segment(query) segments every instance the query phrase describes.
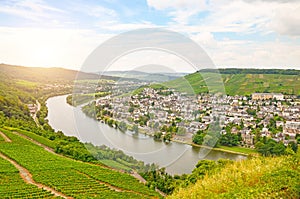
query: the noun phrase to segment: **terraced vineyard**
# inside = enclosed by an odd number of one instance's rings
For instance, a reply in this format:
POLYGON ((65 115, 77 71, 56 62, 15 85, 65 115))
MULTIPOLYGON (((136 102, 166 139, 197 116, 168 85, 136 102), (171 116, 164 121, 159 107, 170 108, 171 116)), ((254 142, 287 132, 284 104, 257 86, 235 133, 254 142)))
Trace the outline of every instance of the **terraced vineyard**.
MULTIPOLYGON (((26 168, 31 173, 32 177, 35 182, 51 188, 69 197, 78 198, 160 198, 159 194, 140 183, 134 178, 128 174, 122 173, 97 165, 85 163, 53 154, 47 151, 42 147, 37 145, 30 141, 18 135, 3 129, 0 129, 4 134, 12 140, 12 143, 0 141, 0 152, 9 158, 15 161, 20 165, 26 168)), ((36 187, 25 183, 20 176, 16 168, 4 159, 0 158, 1 162, 1 181, 0 193, 3 194, 15 193, 3 187, 10 187, 19 190, 18 186, 23 186, 20 190, 20 194, 27 194, 28 198, 33 198, 36 194, 39 198, 50 197, 55 197, 52 194, 36 187), (11 180, 7 180, 8 176, 11 180), (2 177, 3 174, 6 178, 2 177), (6 161, 3 165, 2 163, 6 161)))
POLYGON ((299 75, 268 74, 221 74, 223 82, 216 82, 210 81, 217 74, 206 72, 202 72, 200 73, 196 73, 190 74, 180 78, 166 82, 161 84, 169 88, 173 88, 181 92, 185 92, 189 94, 208 92, 208 89, 206 85, 206 81, 210 82, 211 90, 209 91, 217 90, 224 83, 225 90, 228 95, 249 95, 255 92, 272 92, 279 93, 300 95, 300 81, 299 75))
POLYGON ((25 183, 24 181, 19 174, 19 172, 11 163, 6 160, 2 158, 0 158, 0 166, 1 164, 0 171, 0 198, 54 198, 54 195, 47 191, 36 187, 36 186, 29 184, 25 183))

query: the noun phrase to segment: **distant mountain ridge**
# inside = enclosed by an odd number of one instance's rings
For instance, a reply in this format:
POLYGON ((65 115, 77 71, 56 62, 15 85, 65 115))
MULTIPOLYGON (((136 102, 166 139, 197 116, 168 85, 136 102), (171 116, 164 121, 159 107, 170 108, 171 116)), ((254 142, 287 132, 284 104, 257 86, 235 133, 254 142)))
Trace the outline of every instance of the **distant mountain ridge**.
MULTIPOLYGON (((91 73, 79 72, 75 70, 60 68, 55 67, 55 68, 30 67, 12 65, 4 64, 0 64, 0 74, 9 78, 16 79, 20 79, 28 81, 37 82, 52 82, 61 81, 59 82, 68 81, 72 81, 76 79, 99 79, 100 77, 100 76, 94 73, 91 73)), ((102 76, 101 75, 101 79, 107 79, 118 80, 119 78, 108 76, 102 76)))
POLYGON ((300 75, 300 70, 292 69, 259 69, 241 68, 220 68, 218 69, 203 69, 198 71, 201 72, 207 72, 225 74, 274 74, 291 75, 300 75))
POLYGON ((137 79, 142 81, 155 82, 161 82, 173 80, 179 77, 181 77, 188 74, 189 73, 179 73, 157 72, 151 73, 139 71, 132 70, 130 71, 109 71, 99 72, 99 73, 104 75, 117 77, 126 78, 130 78, 137 79))

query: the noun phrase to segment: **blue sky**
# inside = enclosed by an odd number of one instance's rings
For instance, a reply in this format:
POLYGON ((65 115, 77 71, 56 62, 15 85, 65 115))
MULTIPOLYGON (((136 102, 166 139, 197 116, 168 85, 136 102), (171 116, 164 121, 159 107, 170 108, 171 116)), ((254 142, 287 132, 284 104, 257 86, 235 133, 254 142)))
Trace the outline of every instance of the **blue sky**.
MULTIPOLYGON (((178 32, 192 39, 203 48, 218 67, 243 67, 266 68, 300 68, 300 1, 294 0, 172 0, 94 0, 79 0, 67 1, 51 0, 0 0, 0 62, 4 63, 30 66, 53 67, 61 67, 79 69, 86 58, 99 44, 116 35, 131 30, 142 28, 164 28, 178 32)), ((117 69, 125 65, 162 64, 153 62, 153 58, 149 53, 127 56, 114 65, 117 69)), ((178 63, 177 59, 161 54, 161 61, 170 65, 178 63)), ((184 67, 178 66, 178 71, 185 71, 184 67)))

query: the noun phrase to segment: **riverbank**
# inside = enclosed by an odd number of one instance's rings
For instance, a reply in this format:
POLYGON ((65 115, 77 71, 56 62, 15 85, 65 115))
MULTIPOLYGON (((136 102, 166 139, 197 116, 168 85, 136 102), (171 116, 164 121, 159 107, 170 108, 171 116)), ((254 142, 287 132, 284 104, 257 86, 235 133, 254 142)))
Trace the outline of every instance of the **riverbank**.
MULTIPOLYGON (((191 145, 174 142, 167 144, 161 141, 154 141, 153 137, 149 134, 153 133, 152 129, 148 130, 147 128, 139 128, 139 134, 131 131, 121 133, 121 132, 114 124, 113 128, 103 122, 100 122, 84 114, 80 106, 74 107, 66 103, 66 95, 62 96, 58 96, 47 100, 48 116, 49 123, 54 129, 63 131, 66 135, 78 137, 82 142, 94 144, 96 146, 101 146, 103 145, 122 150, 126 154, 135 158, 148 164, 156 163, 156 164, 166 168, 167 172, 173 175, 177 174, 190 173, 198 162, 203 157, 199 157, 200 147, 191 147, 191 145)), ((215 150, 212 150, 204 159, 217 160, 221 158, 234 160, 245 159, 246 155, 241 155, 229 152, 223 152, 215 150)), ((189 134, 186 138, 192 138, 189 134)))
POLYGON ((235 146, 233 147, 221 146, 214 148, 202 145, 199 145, 192 142, 183 141, 179 140, 171 139, 171 141, 183 144, 186 144, 194 147, 210 149, 211 150, 223 152, 235 154, 240 155, 247 156, 251 154, 257 154, 257 152, 253 149, 241 147, 235 146))
MULTIPOLYGON (((257 151, 256 153, 255 149, 248 148, 236 146, 231 147, 225 146, 219 146, 215 148, 212 148, 204 145, 200 145, 196 144, 191 141, 187 141, 180 139, 176 139, 172 138, 171 141, 174 142, 182 144, 190 145, 191 146, 201 148, 205 148, 216 151, 231 153, 233 154, 247 156, 251 154, 257 154, 257 151)), ((138 133, 146 135, 152 137, 154 137, 153 133, 151 133, 146 130, 142 128, 138 128, 138 133)), ((134 126, 130 124, 127 124, 127 129, 133 132, 134 132, 132 127, 134 126)), ((103 121, 100 120, 100 121, 101 122, 106 124, 107 125, 112 128, 116 128, 114 127, 109 125, 103 121)), ((118 123, 120 123, 121 122, 115 119, 111 118, 109 119, 111 119, 118 123)), ((99 122, 97 119, 95 120, 99 122)))

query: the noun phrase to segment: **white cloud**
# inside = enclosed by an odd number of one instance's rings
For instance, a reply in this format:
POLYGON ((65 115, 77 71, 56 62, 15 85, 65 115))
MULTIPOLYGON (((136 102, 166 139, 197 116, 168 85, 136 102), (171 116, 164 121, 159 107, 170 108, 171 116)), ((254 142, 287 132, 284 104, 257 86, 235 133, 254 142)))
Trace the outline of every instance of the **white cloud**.
POLYGON ((104 21, 100 20, 96 25, 100 28, 107 31, 118 32, 130 31, 131 30, 147 28, 156 28, 161 27, 148 21, 144 21, 133 23, 122 23, 118 21, 104 21))
POLYGON ((276 14, 275 14, 273 19, 270 24, 270 28, 279 33, 283 35, 299 36, 300 34, 300 3, 297 5, 286 5, 277 10, 276 14))
POLYGON ((92 17, 99 18, 100 18, 104 21, 105 20, 114 20, 118 19, 118 15, 116 11, 112 9, 108 8, 98 5, 91 5, 87 4, 83 5, 84 4, 79 4, 73 3, 71 6, 71 10, 76 12, 80 12, 92 17))
POLYGON ((148 6, 152 7, 158 10, 163 10, 171 8, 175 9, 192 10, 196 8, 199 9, 204 8, 206 4, 205 5, 205 0, 166 0, 163 1, 159 0, 147 0, 147 2, 148 6))
POLYGON ((40 21, 46 19, 51 19, 53 18, 53 14, 60 14, 66 12, 62 10, 51 6, 50 6, 43 1, 41 0, 31 0, 33 1, 26 0, 23 0, 19 1, 11 1, 13 2, 7 1, 1 3, 3 3, 0 8, 0 12, 17 16, 35 21, 40 21))
POLYGON ((171 23, 170 26, 173 30, 179 30, 183 32, 185 31, 190 33, 209 32, 226 32, 243 33, 247 34, 252 33, 265 33, 274 32, 287 35, 300 35, 300 1, 296 1, 279 0, 275 1, 261 0, 250 1, 246 0, 212 0, 208 1, 196 0, 185 1, 185 0, 168 1, 148 0, 148 6, 158 10, 162 10, 168 13, 176 23, 171 23), (202 12, 203 11, 207 11, 208 15, 197 23, 187 24, 191 17, 202 12))
POLYGON ((213 34, 209 32, 203 32, 193 35, 191 35, 191 39, 192 39, 202 45, 205 45, 206 47, 213 48, 217 47, 218 44, 216 40, 215 39, 213 34))
POLYGON ((163 0, 165 1, 157 0, 147 0, 147 3, 150 8, 153 8, 157 10, 168 10, 169 12, 169 16, 171 16, 174 21, 181 24, 187 24, 189 20, 190 17, 202 11, 206 10, 207 5, 205 0, 188 0, 190 1, 182 0, 163 0))
POLYGON ((88 30, 70 29, 50 29, 28 28, 20 28, 0 27, 0 42, 1 46, 5 46, 5 48, 0 48, 0 62, 3 63, 15 64, 28 66, 55 67, 79 68, 89 54, 101 43, 112 36, 107 34, 98 34, 93 31, 88 30))

